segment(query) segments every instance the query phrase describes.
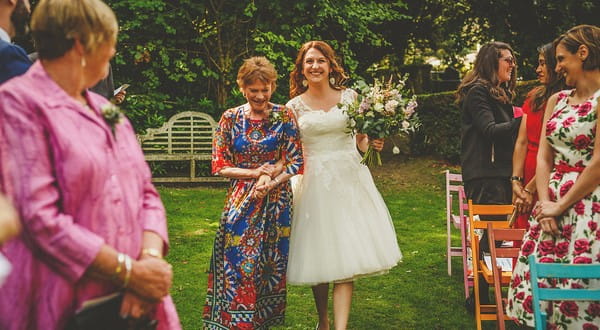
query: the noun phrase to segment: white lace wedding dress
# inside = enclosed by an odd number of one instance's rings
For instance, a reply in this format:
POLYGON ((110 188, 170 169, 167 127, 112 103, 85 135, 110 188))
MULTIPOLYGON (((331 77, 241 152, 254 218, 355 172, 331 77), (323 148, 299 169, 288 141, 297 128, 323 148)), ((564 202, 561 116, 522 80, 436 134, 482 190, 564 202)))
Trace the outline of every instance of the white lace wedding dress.
MULTIPOLYGON (((287 106, 294 110, 298 121, 305 160, 304 174, 294 177, 294 206, 287 276, 289 284, 313 285, 320 283, 349 280, 363 276, 385 273, 402 259, 391 217, 386 206, 374 183, 369 169, 360 163, 361 157, 357 150, 355 137, 346 133, 347 117, 342 108, 334 107, 327 111, 311 109, 297 96, 288 102, 287 106)), ((351 103, 356 94, 351 89, 342 90, 341 104, 351 103)))

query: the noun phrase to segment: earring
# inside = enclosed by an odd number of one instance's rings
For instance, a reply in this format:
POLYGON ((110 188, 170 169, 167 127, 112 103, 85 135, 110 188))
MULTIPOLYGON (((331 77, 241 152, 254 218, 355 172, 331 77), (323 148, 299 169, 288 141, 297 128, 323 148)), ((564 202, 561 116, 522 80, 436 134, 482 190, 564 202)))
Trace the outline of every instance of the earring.
POLYGON ((302 85, 303 87, 307 87, 308 86, 308 82, 305 78, 303 81, 302 79, 302 85))
POLYGON ((333 76, 329 78, 329 80, 330 84, 335 86, 335 82, 336 82, 334 77, 333 76))
POLYGON ((82 57, 81 60, 81 66, 84 67, 86 66, 86 62, 84 57, 82 57))

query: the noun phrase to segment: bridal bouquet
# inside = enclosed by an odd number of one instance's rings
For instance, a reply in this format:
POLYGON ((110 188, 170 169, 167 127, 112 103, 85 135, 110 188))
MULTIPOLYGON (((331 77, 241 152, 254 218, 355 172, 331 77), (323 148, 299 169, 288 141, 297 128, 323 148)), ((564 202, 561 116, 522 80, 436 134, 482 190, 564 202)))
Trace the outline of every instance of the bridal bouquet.
MULTIPOLYGON (((348 105, 346 111, 349 118, 347 127, 350 134, 360 133, 366 134, 371 138, 384 138, 401 133, 405 134, 414 131, 419 125, 418 118, 414 113, 417 106, 416 96, 409 91, 405 83, 406 77, 395 82, 391 79, 386 82, 375 79, 374 84, 369 85, 363 81, 358 81, 353 88, 360 94, 354 102, 348 105)), ((369 166, 382 164, 380 153, 370 146, 364 155, 361 163, 369 166)))

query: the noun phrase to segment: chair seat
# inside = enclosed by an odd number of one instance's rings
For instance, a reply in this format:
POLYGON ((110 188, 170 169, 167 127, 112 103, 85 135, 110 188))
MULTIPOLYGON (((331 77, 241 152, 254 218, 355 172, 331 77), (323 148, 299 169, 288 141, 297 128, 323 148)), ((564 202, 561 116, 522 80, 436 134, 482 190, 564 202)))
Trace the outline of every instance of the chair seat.
MULTIPOLYGON (((481 269, 479 269, 486 281, 491 284, 494 283, 493 272, 492 270, 487 267, 486 263, 482 260, 480 260, 479 267, 481 269)), ((501 284, 506 285, 510 284, 511 276, 512 278, 512 272, 502 272, 501 280, 501 284)))

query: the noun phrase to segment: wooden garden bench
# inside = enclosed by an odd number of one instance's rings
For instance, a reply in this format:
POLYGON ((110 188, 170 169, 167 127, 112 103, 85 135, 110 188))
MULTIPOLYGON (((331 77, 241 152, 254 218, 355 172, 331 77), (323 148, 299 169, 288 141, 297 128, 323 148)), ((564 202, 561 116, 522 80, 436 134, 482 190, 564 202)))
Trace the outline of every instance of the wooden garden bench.
POLYGON ((211 116, 203 112, 185 111, 172 116, 161 128, 152 128, 148 129, 146 134, 137 136, 144 153, 146 161, 150 162, 157 161, 190 161, 190 169, 189 176, 171 177, 154 177, 152 182, 223 182, 228 180, 226 178, 211 176, 196 176, 196 161, 211 161, 212 141, 217 124, 211 116))

